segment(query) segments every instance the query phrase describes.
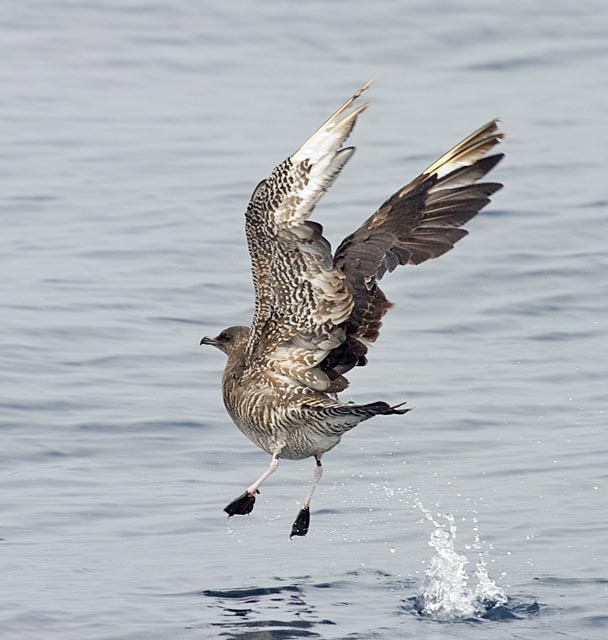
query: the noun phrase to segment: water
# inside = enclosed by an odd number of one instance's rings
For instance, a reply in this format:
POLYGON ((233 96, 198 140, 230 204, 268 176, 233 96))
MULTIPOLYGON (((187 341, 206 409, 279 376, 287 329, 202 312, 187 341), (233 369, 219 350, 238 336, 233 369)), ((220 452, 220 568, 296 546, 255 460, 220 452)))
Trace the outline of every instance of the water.
POLYGON ((497 3, 488 2, 248 3, 33 1, 5 4, 0 21, 1 244, 0 451, 0 638, 12 639, 319 638, 577 638, 605 638, 608 630, 606 382, 608 378, 608 216, 606 195, 608 76, 605 2, 497 3), (220 397, 221 354, 198 348, 199 338, 251 318, 252 294, 242 215, 252 188, 360 84, 372 76, 371 106, 351 137, 359 151, 315 213, 335 244, 387 196, 460 138, 496 115, 504 120, 507 158, 493 176, 506 184, 454 251, 431 263, 398 271, 385 281, 388 296, 396 303, 367 367, 356 371, 346 399, 406 401, 415 409, 403 417, 378 418, 355 429, 325 459, 325 475, 313 502, 310 534, 289 542, 290 526, 312 475, 313 461, 285 462, 263 488, 252 516, 226 521, 222 508, 264 470, 268 458, 242 437, 224 413, 220 397), (508 600, 463 614, 457 608, 484 582, 483 573, 508 600), (438 616, 421 610, 419 597, 437 587, 453 603, 438 616), (460 561, 466 585, 450 582, 460 561), (455 535, 439 513, 453 516, 455 535), (442 553, 457 564, 435 565, 442 553), (420 502, 438 524, 420 516, 420 502))
MULTIPOLYGON (((440 514, 436 516, 443 522, 437 522, 430 511, 419 502, 418 506, 423 512, 427 520, 433 524, 434 528, 429 539, 429 544, 435 551, 418 589, 416 606, 420 614, 438 620, 454 620, 485 615, 508 603, 507 596, 488 574, 486 559, 481 552, 477 561, 474 576, 476 583, 474 589, 469 585, 470 577, 465 566, 470 563, 466 556, 456 551, 455 546, 457 528, 452 514, 440 514)), ((477 550, 481 549, 480 539, 477 534, 474 545, 477 550)))

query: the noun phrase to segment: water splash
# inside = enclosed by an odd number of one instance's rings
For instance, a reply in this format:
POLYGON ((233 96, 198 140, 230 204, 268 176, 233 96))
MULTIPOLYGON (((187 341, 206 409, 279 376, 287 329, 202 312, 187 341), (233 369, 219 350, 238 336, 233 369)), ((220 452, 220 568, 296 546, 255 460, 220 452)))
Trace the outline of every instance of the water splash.
MULTIPOLYGON (((440 620, 452 620, 479 616, 498 606, 504 605, 508 600, 505 594, 488 575, 485 560, 481 551, 473 575, 469 575, 465 567, 469 562, 468 557, 455 551, 456 527, 453 516, 449 514, 437 514, 441 522, 436 521, 430 511, 417 500, 416 505, 420 508, 426 518, 434 527, 429 539, 429 544, 435 551, 418 589, 416 607, 420 614, 440 620)), ((478 537, 476 537, 476 546, 481 549, 478 537)))

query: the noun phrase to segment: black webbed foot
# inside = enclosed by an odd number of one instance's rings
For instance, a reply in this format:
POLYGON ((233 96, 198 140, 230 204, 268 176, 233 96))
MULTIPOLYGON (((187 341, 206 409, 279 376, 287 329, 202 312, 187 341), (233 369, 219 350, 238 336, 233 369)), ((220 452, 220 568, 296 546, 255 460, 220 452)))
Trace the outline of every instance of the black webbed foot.
MULTIPOLYGON (((239 515, 247 515, 252 511, 255 503, 255 495, 250 495, 246 490, 246 492, 231 502, 224 508, 224 512, 228 514, 228 516, 239 515)), ((255 492, 259 495, 259 490, 255 492)))
POLYGON ((292 526, 292 530, 290 535, 290 539, 294 536, 305 536, 308 532, 310 521, 310 511, 309 506, 300 510, 297 517, 292 526))

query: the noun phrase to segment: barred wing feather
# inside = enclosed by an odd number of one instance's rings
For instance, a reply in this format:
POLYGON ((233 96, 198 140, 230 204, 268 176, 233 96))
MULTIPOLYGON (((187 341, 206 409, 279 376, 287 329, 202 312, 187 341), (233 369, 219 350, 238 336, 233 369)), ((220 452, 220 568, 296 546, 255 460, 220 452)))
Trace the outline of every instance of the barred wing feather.
POLYGON ((258 186, 253 194, 246 212, 246 229, 256 295, 255 311, 246 353, 247 365, 253 372, 258 367, 280 378, 286 378, 316 390, 327 391, 331 385, 331 378, 318 367, 331 351, 340 346, 347 336, 342 326, 350 316, 354 304, 345 273, 334 264, 330 244, 323 236, 321 224, 307 220, 316 204, 335 179, 355 150, 351 147, 341 148, 366 104, 350 109, 367 86, 369 82, 357 92, 311 136, 297 152, 274 169, 269 177, 258 186))

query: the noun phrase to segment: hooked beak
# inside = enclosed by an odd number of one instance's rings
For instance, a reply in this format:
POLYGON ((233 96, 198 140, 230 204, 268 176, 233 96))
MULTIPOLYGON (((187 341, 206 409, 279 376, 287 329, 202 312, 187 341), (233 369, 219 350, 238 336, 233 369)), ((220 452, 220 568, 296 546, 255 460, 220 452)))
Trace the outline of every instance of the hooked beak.
POLYGON ((217 343, 215 339, 206 336, 201 339, 200 343, 201 347, 203 345, 207 345, 216 346, 217 343))

